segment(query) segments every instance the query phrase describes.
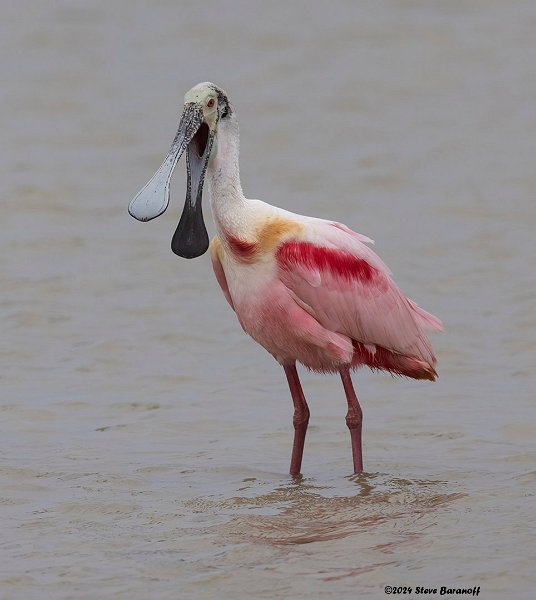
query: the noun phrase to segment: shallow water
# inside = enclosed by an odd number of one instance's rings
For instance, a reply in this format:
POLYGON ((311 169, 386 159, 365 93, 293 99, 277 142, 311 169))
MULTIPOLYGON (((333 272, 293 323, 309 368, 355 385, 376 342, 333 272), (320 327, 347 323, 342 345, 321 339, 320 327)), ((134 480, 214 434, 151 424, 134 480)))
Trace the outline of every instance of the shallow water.
POLYGON ((321 3, 173 2, 34 2, 4 7, 0 38, 3 75, 1 188, 3 212, 0 260, 2 333, 0 496, 2 520, 0 583, 1 598, 325 598, 386 597, 384 586, 481 587, 481 598, 532 598, 534 586, 535 417, 534 412, 534 251, 535 179, 536 8, 532 1, 425 2, 420 0, 321 3), (301 373, 312 415, 303 464, 304 480, 293 481, 286 475, 292 442, 291 403, 281 368, 242 332, 215 282, 207 255, 195 261, 178 260, 168 249, 186 191, 183 165, 174 177, 169 212, 149 224, 138 224, 126 214, 127 203, 161 163, 178 124, 183 92, 201 80, 212 80, 226 88, 239 113, 242 135, 242 176, 245 193, 291 210, 337 220, 377 240, 376 248, 405 292, 443 319, 448 332, 433 337, 440 378, 434 385, 360 371, 354 378, 364 411, 365 475, 352 476, 343 391, 337 378, 301 373))

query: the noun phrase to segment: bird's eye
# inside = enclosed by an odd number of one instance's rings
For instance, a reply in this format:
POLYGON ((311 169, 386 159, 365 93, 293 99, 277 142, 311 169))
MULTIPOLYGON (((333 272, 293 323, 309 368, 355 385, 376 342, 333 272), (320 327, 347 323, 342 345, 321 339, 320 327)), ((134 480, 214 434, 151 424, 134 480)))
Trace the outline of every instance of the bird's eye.
POLYGON ((207 102, 207 107, 209 108, 213 108, 215 105, 215 100, 214 98, 210 98, 207 102))

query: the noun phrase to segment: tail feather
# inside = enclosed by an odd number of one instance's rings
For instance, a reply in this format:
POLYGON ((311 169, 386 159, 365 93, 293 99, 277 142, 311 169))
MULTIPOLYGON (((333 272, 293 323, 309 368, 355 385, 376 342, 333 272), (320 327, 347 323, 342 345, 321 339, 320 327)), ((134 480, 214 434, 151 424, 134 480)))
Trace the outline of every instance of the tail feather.
POLYGON ((437 373, 431 364, 415 357, 401 355, 379 346, 372 347, 353 340, 354 354, 352 362, 352 366, 357 367, 365 365, 374 370, 382 370, 397 375, 405 376, 410 378, 434 381, 437 377, 437 373))

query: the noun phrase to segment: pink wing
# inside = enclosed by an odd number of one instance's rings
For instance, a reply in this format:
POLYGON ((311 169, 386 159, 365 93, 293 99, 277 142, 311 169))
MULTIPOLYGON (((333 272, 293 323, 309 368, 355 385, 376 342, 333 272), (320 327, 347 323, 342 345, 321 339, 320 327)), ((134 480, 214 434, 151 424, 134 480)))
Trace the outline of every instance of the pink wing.
POLYGON ((307 240, 288 240, 277 248, 277 258, 280 278, 294 296, 297 302, 329 330, 345 334, 357 342, 360 352, 368 352, 372 355, 385 349, 390 352, 423 361, 433 370, 436 360, 424 329, 441 330, 442 326, 437 318, 421 309, 413 302, 405 297, 390 277, 389 270, 377 255, 362 242, 371 241, 340 224, 314 219, 309 223, 307 240))

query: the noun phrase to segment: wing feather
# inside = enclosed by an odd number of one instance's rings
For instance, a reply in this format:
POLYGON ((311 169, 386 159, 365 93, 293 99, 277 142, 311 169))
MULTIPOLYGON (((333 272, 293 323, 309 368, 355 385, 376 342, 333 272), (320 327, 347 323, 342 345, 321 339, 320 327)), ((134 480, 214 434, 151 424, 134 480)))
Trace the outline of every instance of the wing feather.
POLYGON ((390 271, 380 258, 364 243, 372 241, 340 224, 312 218, 305 229, 307 233, 298 239, 288 239, 279 246, 276 254, 280 279, 291 292, 314 313, 315 318, 327 329, 344 334, 369 348, 379 346, 395 353, 423 360, 433 367, 436 361, 430 344, 424 332, 424 328, 438 330, 442 328, 438 319, 420 308, 412 301, 405 297, 390 276, 390 271))

